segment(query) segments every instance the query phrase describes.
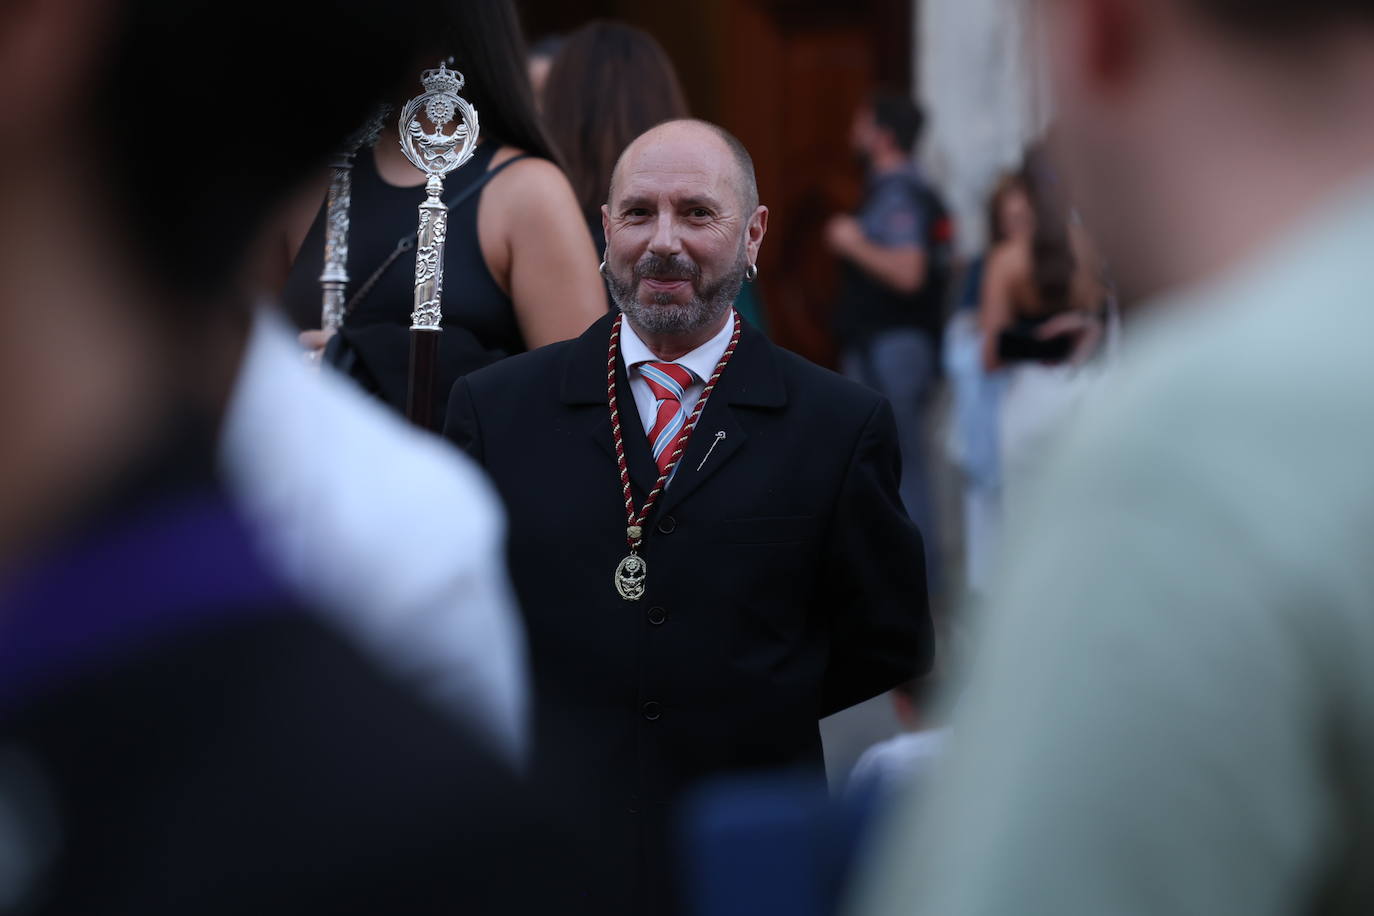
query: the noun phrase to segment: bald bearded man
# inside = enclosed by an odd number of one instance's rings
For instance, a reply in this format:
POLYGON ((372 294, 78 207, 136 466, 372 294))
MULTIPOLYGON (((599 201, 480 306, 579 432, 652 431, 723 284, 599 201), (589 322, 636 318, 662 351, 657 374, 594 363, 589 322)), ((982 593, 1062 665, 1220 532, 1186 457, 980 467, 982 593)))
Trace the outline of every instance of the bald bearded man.
POLYGON ((879 396, 771 344, 731 309, 743 282, 754 276, 769 212, 758 201, 752 161, 740 142, 713 124, 675 120, 634 140, 617 166, 602 218, 608 245, 603 270, 619 311, 594 324, 582 337, 508 360, 457 383, 445 433, 488 468, 509 509, 511 569, 529 631, 537 713, 537 764, 579 774, 588 800, 589 845, 604 868, 570 891, 570 902, 602 915, 676 913, 668 828, 683 790, 714 775, 736 770, 823 766, 817 720, 926 671, 932 651, 921 537, 901 506, 899 447, 891 409, 879 396))

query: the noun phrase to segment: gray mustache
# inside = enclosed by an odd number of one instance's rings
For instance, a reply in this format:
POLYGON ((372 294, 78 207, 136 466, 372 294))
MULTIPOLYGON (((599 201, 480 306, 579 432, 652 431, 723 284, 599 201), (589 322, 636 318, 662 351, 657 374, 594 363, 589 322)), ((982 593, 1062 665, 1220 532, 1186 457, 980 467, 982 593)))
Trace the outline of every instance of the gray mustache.
POLYGON ((686 259, 653 255, 646 255, 635 267, 634 272, 636 279, 679 280, 699 280, 700 271, 696 264, 686 259))

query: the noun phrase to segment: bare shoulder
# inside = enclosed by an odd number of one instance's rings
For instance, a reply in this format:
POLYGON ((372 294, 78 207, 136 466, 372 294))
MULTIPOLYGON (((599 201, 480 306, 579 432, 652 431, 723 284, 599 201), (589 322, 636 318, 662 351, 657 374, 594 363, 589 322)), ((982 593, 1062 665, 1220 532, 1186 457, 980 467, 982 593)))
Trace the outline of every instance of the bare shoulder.
MULTIPOLYGON (((513 162, 491 179, 488 191, 508 205, 521 206, 547 206, 550 201, 562 198, 572 199, 571 185, 562 170, 554 162, 535 156, 527 156, 513 162)), ((525 154, 514 147, 503 147, 492 160, 492 169, 525 154)))
POLYGON ((991 250, 987 262, 987 273, 989 277, 999 277, 1008 281, 1014 281, 1020 276, 1029 272, 1031 264, 1031 257, 1028 245, 1009 240, 1000 243, 991 250))

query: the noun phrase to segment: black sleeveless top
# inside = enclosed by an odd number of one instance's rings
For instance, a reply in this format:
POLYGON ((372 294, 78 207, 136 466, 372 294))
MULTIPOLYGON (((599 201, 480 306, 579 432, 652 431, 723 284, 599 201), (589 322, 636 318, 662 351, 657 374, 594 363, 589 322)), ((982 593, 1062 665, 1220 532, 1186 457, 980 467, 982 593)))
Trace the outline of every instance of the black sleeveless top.
MULTIPOLYGON (((397 188, 379 176, 372 149, 358 153, 353 172, 347 269, 350 279, 345 298, 350 301, 405 237, 413 246, 399 255, 373 286, 346 314, 341 332, 343 357, 331 346, 331 357, 361 384, 397 408, 404 411, 408 379, 409 331, 414 301, 414 239, 418 223, 418 206, 425 196, 423 185, 397 188)), ((443 199, 451 205, 445 249, 437 420, 443 417, 450 388, 459 376, 526 349, 509 296, 497 285, 483 259, 477 231, 478 204, 487 179, 510 161, 488 173, 499 144, 483 142, 468 163, 446 177, 443 199)), ((288 276, 281 303, 294 323, 302 330, 321 327, 321 285, 326 209, 322 204, 288 276)))

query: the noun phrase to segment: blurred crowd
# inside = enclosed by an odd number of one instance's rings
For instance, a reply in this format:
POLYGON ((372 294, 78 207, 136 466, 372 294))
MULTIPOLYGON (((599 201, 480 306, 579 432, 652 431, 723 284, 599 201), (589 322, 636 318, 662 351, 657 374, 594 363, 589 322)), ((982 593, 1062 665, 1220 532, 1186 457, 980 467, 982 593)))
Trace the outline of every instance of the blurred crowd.
POLYGON ((512 0, 300 3, 290 22, 257 0, 216 12, 167 0, 44 0, 0 13, 0 515, 0 913, 590 913, 606 916, 1363 913, 1374 907, 1374 665, 1370 389, 1364 259, 1374 236, 1374 14, 1344 0, 1025 0, 1043 20, 1055 120, 986 191, 987 238, 969 240, 920 155, 928 118, 906 89, 874 89, 847 117, 863 198, 823 223, 837 275, 831 374, 774 346, 756 258, 769 224, 748 150, 729 132, 694 118, 672 60, 649 32, 607 19, 527 44, 512 0), (431 403, 414 412, 417 212, 426 184, 395 114, 452 68, 480 118, 480 143, 442 182, 442 294, 431 403), (321 306, 335 256, 348 286, 337 316, 321 306), (588 546, 608 530, 617 569, 588 546), (251 71, 216 63, 254 46, 251 71), (346 147, 380 113, 376 136, 346 147))

